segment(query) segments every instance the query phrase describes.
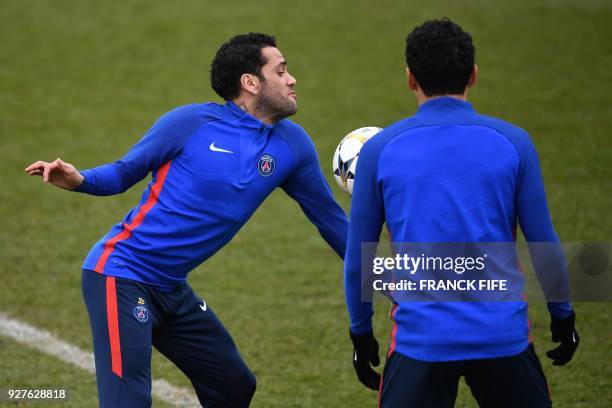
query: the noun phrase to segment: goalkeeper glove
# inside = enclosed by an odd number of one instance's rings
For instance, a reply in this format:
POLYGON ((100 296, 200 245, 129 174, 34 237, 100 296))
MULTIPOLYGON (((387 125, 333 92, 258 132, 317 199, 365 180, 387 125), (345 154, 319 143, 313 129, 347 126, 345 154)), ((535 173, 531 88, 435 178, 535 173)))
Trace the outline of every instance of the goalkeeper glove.
POLYGON ((371 368, 370 363, 375 367, 379 365, 380 361, 378 353, 379 349, 379 345, 372 331, 362 335, 356 335, 351 330, 350 337, 354 345, 353 358, 353 365, 359 380, 362 384, 371 389, 376 391, 379 389, 381 377, 378 373, 371 368))
POLYGON ((552 341, 556 343, 560 342, 561 344, 555 349, 547 351, 546 356, 553 360, 553 365, 562 366, 569 362, 572 358, 580 342, 580 338, 576 329, 575 328, 575 313, 572 309, 571 315, 564 319, 559 319, 551 317, 550 329, 552 334, 552 341))

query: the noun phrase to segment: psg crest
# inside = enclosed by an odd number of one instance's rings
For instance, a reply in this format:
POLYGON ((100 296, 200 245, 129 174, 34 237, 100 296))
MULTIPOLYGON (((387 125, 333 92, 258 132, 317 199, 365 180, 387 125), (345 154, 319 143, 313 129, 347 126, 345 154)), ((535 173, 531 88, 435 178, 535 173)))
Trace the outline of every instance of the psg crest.
POLYGON ((258 168, 259 174, 265 177, 272 175, 275 169, 275 161, 273 157, 267 154, 264 154, 259 158, 257 166, 258 168))
POLYGON ((134 308, 133 314, 138 321, 143 323, 147 321, 148 319, 148 311, 145 306, 141 305, 139 305, 134 308))

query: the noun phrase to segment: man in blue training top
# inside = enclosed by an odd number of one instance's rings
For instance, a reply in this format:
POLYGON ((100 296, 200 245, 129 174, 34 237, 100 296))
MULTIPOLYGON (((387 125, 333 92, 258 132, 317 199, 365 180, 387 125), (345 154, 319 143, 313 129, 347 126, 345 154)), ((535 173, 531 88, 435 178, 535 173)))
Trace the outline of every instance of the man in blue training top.
POLYGON ((255 390, 255 378, 242 359, 231 337, 208 305, 194 293, 186 281, 188 273, 223 247, 240 229, 266 197, 279 186, 296 201, 330 246, 342 257, 345 252, 347 222, 344 212, 334 199, 320 168, 314 145, 304 130, 286 118, 297 112, 296 81, 288 72, 286 62, 273 37, 257 33, 236 36, 221 46, 212 62, 211 81, 213 89, 227 102, 223 105, 210 103, 182 106, 163 115, 134 147, 120 160, 80 172, 73 166, 59 159, 49 163, 40 161, 28 166, 26 172, 64 189, 96 195, 111 195, 123 192, 152 172, 153 178, 144 191, 141 201, 92 248, 83 265, 83 292, 92 328, 100 406, 106 407, 138 407, 151 405, 151 345, 155 346, 189 377, 202 404, 208 407, 248 407, 255 390))
MULTIPOLYGON (((391 313, 395 324, 382 377, 370 367, 379 363, 378 344, 372 332, 372 304, 361 299, 361 243, 378 242, 382 224, 386 222, 393 243, 513 243, 518 224, 528 242, 559 243, 548 210, 536 151, 525 131, 501 120, 478 114, 467 101, 467 89, 474 85, 477 75, 471 36, 447 18, 426 22, 412 31, 407 38, 406 53, 408 84, 420 104, 416 114, 389 126, 366 143, 360 153, 353 195, 345 260, 345 290, 350 319, 350 335, 354 345, 354 366, 360 381, 370 389, 378 389, 381 407, 452 407, 455 403, 459 377, 464 376, 478 404, 483 407, 546 407, 551 405, 545 377, 528 335, 527 303, 521 301, 505 302, 395 302, 391 313)), ((563 365, 571 359, 579 341, 574 325, 575 315, 569 302, 550 302, 552 340, 562 344, 547 353, 555 365, 563 365)), ((556 267, 565 273, 563 259, 556 267)))

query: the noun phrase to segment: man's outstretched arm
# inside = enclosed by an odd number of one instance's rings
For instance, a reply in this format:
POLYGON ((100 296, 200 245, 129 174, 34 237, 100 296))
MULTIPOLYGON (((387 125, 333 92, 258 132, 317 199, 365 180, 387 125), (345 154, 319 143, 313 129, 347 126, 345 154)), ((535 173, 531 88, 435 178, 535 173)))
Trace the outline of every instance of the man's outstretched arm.
POLYGON ((60 188, 95 195, 110 195, 122 193, 141 180, 150 172, 155 170, 177 155, 181 150, 186 141, 202 123, 202 116, 198 114, 197 108, 193 104, 177 108, 163 115, 147 132, 138 143, 131 148, 124 157, 117 161, 79 172, 74 166, 59 159, 52 162, 37 161, 26 168, 26 173, 33 176, 42 176, 44 182, 50 182, 60 188))

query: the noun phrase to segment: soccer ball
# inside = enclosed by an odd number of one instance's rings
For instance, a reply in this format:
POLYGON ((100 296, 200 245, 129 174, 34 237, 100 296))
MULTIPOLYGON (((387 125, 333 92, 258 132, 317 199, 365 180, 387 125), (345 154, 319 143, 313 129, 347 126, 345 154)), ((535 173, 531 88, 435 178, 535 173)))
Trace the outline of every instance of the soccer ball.
POLYGON ((352 195, 356 167, 360 151, 364 143, 376 134, 382 130, 382 128, 374 127, 362 127, 351 132, 343 138, 337 147, 334 154, 332 166, 334 177, 342 190, 352 195))

